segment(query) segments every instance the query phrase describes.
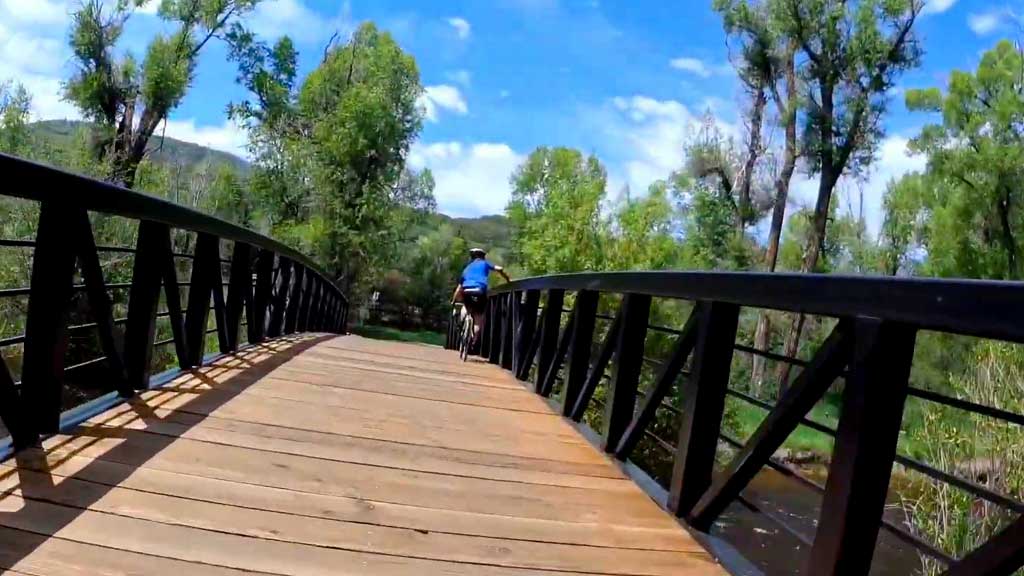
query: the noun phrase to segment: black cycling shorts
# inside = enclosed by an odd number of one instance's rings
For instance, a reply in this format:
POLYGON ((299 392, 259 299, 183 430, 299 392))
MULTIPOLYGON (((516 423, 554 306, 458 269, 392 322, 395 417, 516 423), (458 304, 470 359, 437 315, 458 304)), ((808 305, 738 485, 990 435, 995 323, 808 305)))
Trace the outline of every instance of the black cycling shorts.
POLYGON ((475 290, 470 291, 463 291, 462 297, 463 303, 468 311, 474 314, 481 314, 485 312, 487 303, 486 292, 475 290))

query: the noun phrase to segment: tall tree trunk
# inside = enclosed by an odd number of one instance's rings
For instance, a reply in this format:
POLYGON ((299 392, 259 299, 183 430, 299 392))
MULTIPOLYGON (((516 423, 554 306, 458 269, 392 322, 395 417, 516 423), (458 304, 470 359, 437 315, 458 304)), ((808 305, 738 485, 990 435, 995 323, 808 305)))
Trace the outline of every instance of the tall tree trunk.
MULTIPOLYGON (((795 41, 791 41, 785 54, 785 62, 784 77, 786 85, 786 99, 784 103, 775 91, 774 93, 777 109, 785 127, 785 138, 783 164, 780 172, 775 181, 775 196, 769 235, 765 256, 767 272, 774 272, 777 265, 778 253, 788 197, 788 193, 797 158, 797 135, 796 110, 798 99, 794 59, 797 46, 795 41)), ((771 324, 767 311, 762 310, 759 316, 754 343, 755 350, 768 351, 771 332, 771 324)), ((763 390, 766 360, 760 356, 754 356, 752 379, 755 389, 759 392, 763 390)))
MULTIPOLYGON (((835 153, 833 141, 834 84, 823 80, 820 92, 821 98, 820 123, 819 128, 821 169, 818 193, 812 226, 807 241, 801 272, 806 274, 812 272, 817 265, 824 242, 832 193, 839 177, 835 161, 835 153)), ((788 357, 795 358, 799 347, 799 343, 805 319, 803 314, 794 314, 790 325, 790 329, 785 342, 783 354, 788 357)), ((778 372, 779 394, 780 398, 787 387, 792 366, 787 363, 781 363, 778 372)))
POLYGON ((741 234, 752 215, 751 204, 751 194, 753 175, 762 145, 762 132, 764 112, 767 103, 766 88, 766 80, 760 79, 751 87, 751 105, 747 152, 739 187, 739 194, 737 210, 737 228, 741 234))
POLYGON ((997 202, 997 207, 1001 229, 1001 240, 1007 259, 1007 271, 1008 279, 1013 280, 1019 280, 1021 277, 1020 264, 1018 254, 1017 244, 1010 221, 1011 201, 1011 196, 1010 187, 1004 184, 1002 196, 997 202))

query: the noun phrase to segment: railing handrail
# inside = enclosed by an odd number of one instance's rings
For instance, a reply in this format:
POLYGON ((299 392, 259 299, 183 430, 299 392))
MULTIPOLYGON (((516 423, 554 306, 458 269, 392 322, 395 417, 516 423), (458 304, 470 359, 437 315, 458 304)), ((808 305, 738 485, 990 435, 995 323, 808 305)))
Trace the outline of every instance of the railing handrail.
POLYGON ((654 271, 631 271, 627 272, 592 272, 561 274, 525 278, 492 288, 494 294, 532 290, 586 290, 598 292, 623 293, 698 301, 706 300, 746 306, 834 317, 863 316, 908 323, 924 329, 1024 343, 1024 282, 956 279, 854 276, 849 275, 736 272, 654 271))
POLYGON ((8 183, 0 195, 42 202, 56 201, 91 211, 139 220, 147 220, 190 231, 210 234, 225 240, 242 242, 277 253, 315 272, 335 286, 338 295, 347 302, 347 297, 326 272, 309 257, 279 241, 254 231, 206 213, 142 192, 132 190, 58 168, 0 153, 0 171, 8 183))
MULTIPOLYGON (((880 529, 921 555, 948 568, 942 576, 1007 574, 1024 566, 1024 517, 1018 517, 959 559, 884 514, 894 464, 1014 514, 1024 509, 1017 496, 898 450, 906 399, 911 397, 1014 424, 1024 423, 1024 415, 930 390, 927 382, 911 382, 918 332, 925 330, 1024 343, 1024 286, 1023 282, 728 272, 647 271, 578 273, 527 278, 493 288, 478 353, 523 380, 611 455, 645 491, 710 543, 715 539, 706 532, 736 502, 807 545, 806 574, 869 574, 880 529), (811 358, 801 359, 746 344, 753 335, 740 330, 743 311, 770 309, 838 319, 823 342, 813 342, 811 358), (812 535, 744 493, 763 468, 773 469, 821 499, 812 535), (826 484, 807 477, 774 455, 801 425, 832 439, 826 484), (734 379, 751 377, 733 363, 737 352, 800 368, 773 402, 731 386, 734 379), (765 411, 765 416, 746 440, 734 439, 724 427, 727 402, 731 397, 765 411), (694 304, 683 326, 660 326, 650 323, 654 298, 683 300, 694 304), (842 398, 835 427, 812 419, 811 411, 840 380, 842 398), (664 358, 652 359, 645 353, 648 332, 666 334, 664 358), (656 467, 644 470, 629 460, 635 453, 656 467), (724 469, 718 460, 721 443, 731 447, 724 469), (612 313, 599 313, 602 293, 606 294, 612 313), (583 421, 600 422, 601 432, 590 430, 583 421), (659 457, 637 447, 646 440, 659 457), (660 410, 672 412, 668 420, 657 417, 660 410), (677 434, 675 443, 658 434, 677 434), (564 304, 569 292, 574 293, 569 309, 564 304)), ((458 348, 465 344, 453 321, 449 327, 447 347, 458 348)), ((750 574, 742 561, 726 567, 750 574)), ((729 546, 716 540, 712 546, 720 552, 729 546)))

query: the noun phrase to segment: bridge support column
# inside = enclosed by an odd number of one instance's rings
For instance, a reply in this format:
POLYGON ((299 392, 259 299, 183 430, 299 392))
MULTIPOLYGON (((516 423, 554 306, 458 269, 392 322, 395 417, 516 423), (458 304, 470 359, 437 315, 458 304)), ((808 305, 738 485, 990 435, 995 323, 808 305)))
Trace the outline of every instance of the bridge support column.
POLYGON ((615 360, 611 383, 607 393, 604 422, 605 451, 614 453, 624 432, 633 418, 640 375, 642 368, 647 328, 652 297, 644 295, 628 294, 623 297, 620 323, 616 341, 615 360))
POLYGON ((914 351, 916 330, 910 326, 859 317, 855 322, 853 355, 843 394, 842 405, 817 532, 810 555, 807 574, 862 576, 869 573, 896 450, 914 351))
POLYGON ((599 293, 587 290, 580 290, 576 295, 576 300, 574 310, 574 323, 569 346, 569 363, 567 376, 563 387, 562 412, 563 416, 569 416, 586 381, 589 369, 592 343, 599 293))
POLYGON ((558 340, 562 310, 564 303, 564 290, 552 289, 547 291, 547 298, 540 325, 538 356, 538 366, 535 383, 535 390, 539 393, 542 389, 543 383, 556 351, 558 340))
POLYGON ((692 370, 690 376, 683 385, 683 414, 681 419, 677 452, 674 463, 668 506, 677 516, 687 516, 710 485, 723 414, 740 308, 732 304, 713 302, 698 302, 699 312, 692 370))

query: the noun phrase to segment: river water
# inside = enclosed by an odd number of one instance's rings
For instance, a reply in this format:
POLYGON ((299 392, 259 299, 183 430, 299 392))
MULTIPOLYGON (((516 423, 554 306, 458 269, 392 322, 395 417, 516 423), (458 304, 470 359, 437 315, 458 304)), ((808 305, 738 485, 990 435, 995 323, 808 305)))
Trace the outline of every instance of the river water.
MULTIPOLYGON (((732 504, 713 527, 711 533, 730 543, 748 560, 769 575, 797 575, 806 574, 805 568, 809 547, 796 536, 780 528, 767 515, 783 520, 807 541, 812 541, 820 511, 821 496, 771 469, 764 469, 744 492, 744 497, 752 501, 764 514, 752 512, 749 508, 738 502, 732 504)), ((917 552, 887 531, 880 530, 871 571, 872 576, 904 576, 921 573, 921 563, 917 552)), ((887 507, 886 518, 894 524, 902 526, 904 518, 898 506, 894 504, 887 507)), ((823 472, 817 472, 816 482, 824 483, 823 472)), ((816 473, 810 470, 808 476, 812 476, 816 473)))

